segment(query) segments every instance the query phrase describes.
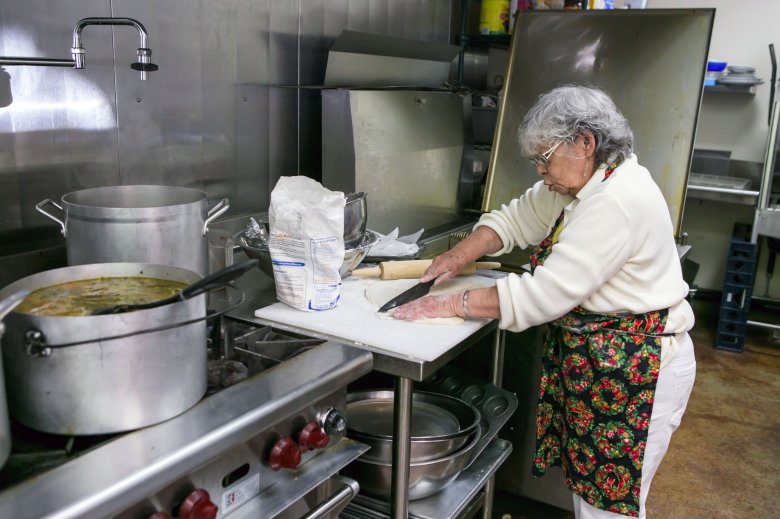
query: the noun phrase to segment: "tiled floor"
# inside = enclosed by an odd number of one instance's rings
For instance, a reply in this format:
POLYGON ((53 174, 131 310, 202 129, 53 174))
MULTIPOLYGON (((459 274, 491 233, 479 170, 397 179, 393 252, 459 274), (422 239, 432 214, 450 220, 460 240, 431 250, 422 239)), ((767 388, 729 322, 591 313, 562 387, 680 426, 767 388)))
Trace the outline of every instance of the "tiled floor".
MULTIPOLYGON (((647 507, 649 519, 751 519, 780 518, 780 343, 773 341, 769 330, 749 327, 744 353, 732 353, 713 348, 717 317, 718 301, 700 297, 692 301, 698 322, 692 332, 698 365, 696 381, 682 424, 673 437, 669 450, 654 480, 647 507)), ((572 513, 519 497, 499 492, 494 503, 494 518, 517 519, 573 519, 572 513)), ((780 324, 780 309, 770 310, 763 316, 750 318, 780 324)))

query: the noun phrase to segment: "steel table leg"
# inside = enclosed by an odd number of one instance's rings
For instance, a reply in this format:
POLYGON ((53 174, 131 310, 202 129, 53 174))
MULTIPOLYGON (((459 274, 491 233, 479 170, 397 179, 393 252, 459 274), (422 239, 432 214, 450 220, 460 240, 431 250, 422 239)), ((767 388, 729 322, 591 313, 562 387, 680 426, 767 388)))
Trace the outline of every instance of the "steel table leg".
POLYGON ((391 518, 396 519, 406 519, 408 515, 411 435, 412 389, 412 380, 405 377, 397 377, 394 395, 394 438, 392 462, 391 501, 391 518))
MULTIPOLYGON (((491 383, 499 388, 502 384, 504 357, 505 335, 503 330, 497 329, 494 339, 491 372, 491 383)), ((491 519, 493 510, 493 502, 495 490, 495 474, 489 478, 484 487, 485 500, 483 510, 483 519, 491 519)))

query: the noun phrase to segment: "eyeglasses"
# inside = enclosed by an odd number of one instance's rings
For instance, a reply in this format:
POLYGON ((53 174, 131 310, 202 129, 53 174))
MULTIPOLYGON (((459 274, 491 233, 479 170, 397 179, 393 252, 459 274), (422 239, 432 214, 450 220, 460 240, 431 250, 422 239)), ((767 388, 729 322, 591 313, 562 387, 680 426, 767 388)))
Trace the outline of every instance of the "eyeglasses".
POLYGON ((555 151, 564 141, 560 140, 545 152, 537 155, 529 160, 531 164, 535 167, 540 166, 546 167, 548 165, 550 157, 552 156, 555 151))

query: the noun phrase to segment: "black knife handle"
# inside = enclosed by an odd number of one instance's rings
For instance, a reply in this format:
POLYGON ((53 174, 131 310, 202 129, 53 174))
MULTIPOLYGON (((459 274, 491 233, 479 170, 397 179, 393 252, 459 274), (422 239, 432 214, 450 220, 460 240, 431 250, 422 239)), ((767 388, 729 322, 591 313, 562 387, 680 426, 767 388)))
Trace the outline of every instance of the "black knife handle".
POLYGON ((417 284, 393 298, 382 306, 378 311, 380 313, 386 312, 396 307, 417 299, 422 297, 428 294, 435 280, 430 281, 417 284))

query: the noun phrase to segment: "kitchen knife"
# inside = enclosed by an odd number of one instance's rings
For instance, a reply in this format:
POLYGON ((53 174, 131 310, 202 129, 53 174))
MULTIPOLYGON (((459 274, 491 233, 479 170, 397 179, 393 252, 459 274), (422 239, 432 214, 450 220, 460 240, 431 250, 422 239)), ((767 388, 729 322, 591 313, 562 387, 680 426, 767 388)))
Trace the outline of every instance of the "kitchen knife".
POLYGON ((386 303, 378 310, 380 313, 388 311, 396 307, 424 296, 429 292, 435 280, 430 280, 432 281, 418 283, 409 289, 403 292, 386 303))

